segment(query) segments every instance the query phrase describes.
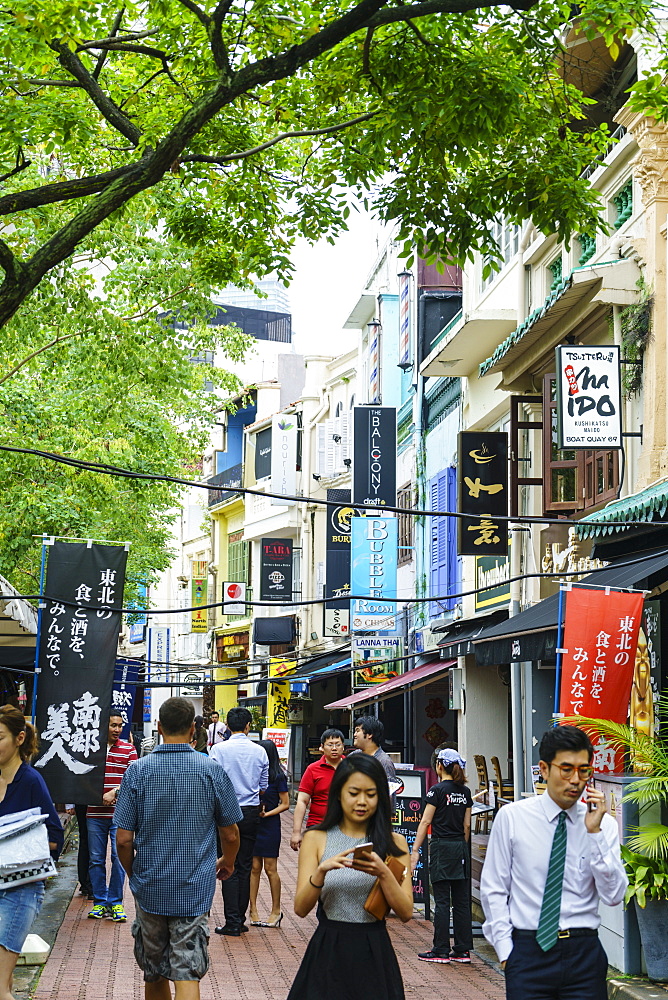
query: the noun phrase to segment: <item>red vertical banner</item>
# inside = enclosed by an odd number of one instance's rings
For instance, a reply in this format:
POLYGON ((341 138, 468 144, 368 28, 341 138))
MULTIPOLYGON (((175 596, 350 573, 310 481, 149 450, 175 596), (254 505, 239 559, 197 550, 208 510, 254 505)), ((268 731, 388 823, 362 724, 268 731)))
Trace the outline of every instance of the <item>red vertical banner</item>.
MULTIPOLYGON (((560 690, 560 713, 605 719, 623 724, 627 721, 630 695, 634 672, 638 635, 642 617, 644 596, 642 592, 627 592, 574 586, 565 591, 560 690)), ((597 771, 618 771, 622 769, 622 756, 613 752, 599 738, 593 738, 596 748, 594 764, 597 771)))

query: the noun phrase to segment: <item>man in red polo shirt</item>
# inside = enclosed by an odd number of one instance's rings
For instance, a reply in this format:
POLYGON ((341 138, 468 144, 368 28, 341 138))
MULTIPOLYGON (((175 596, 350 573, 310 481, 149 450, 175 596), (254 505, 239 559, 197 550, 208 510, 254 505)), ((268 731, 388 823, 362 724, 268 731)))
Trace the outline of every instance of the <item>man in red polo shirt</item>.
POLYGON ((334 773, 344 755, 344 736, 338 729, 327 729, 322 733, 320 748, 323 755, 320 760, 309 765, 304 772, 299 786, 297 802, 294 809, 293 828, 290 845, 295 852, 299 849, 303 837, 302 828, 304 817, 308 808, 307 828, 320 823, 324 818, 326 812, 329 791, 334 773))

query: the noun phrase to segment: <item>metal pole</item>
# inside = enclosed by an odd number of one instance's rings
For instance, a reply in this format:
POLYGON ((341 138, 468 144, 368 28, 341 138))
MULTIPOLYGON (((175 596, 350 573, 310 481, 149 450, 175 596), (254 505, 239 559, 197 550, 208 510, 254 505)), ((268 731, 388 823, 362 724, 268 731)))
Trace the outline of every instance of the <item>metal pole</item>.
POLYGON ((41 670, 39 664, 40 639, 41 635, 42 615, 44 603, 43 599, 45 583, 47 535, 43 533, 42 538, 42 547, 40 573, 39 594, 36 641, 35 652, 35 673, 33 685, 31 711, 31 720, 33 725, 35 725, 38 681, 41 670))
MULTIPOLYGON (((559 712, 560 679, 562 660, 563 624, 564 596, 565 586, 561 584, 559 592, 558 615, 557 647, 556 654, 555 688, 554 693, 554 714, 556 718, 559 712)), ((557 719, 555 719, 553 725, 557 725, 557 719)))

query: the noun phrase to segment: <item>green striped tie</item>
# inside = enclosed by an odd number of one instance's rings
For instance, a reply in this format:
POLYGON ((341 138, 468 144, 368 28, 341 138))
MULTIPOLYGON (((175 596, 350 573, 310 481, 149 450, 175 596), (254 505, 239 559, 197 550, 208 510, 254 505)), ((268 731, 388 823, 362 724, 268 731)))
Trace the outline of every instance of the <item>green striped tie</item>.
POLYGON ((546 952, 553 947, 557 940, 559 925, 564 870, 567 844, 566 813, 562 810, 559 817, 552 844, 536 939, 542 950, 546 952))

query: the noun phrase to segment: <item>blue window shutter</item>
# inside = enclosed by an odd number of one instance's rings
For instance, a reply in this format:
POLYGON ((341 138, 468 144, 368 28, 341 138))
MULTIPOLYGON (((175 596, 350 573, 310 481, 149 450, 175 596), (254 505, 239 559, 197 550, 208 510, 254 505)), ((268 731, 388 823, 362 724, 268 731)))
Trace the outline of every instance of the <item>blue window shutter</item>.
MULTIPOLYGON (((460 560, 457 555, 457 517, 448 517, 447 522, 447 553, 448 565, 447 569, 448 581, 448 594, 455 594, 459 592, 460 570, 460 560)), ((453 512, 457 510, 457 476, 455 467, 448 467, 447 472, 447 509, 453 512)), ((453 597, 448 603, 448 610, 453 610, 457 604, 459 599, 453 597)))
MULTIPOLYGON (((441 600, 431 600, 429 608, 430 618, 439 617, 456 606, 458 599, 447 596, 459 592, 460 562, 457 556, 457 519, 453 517, 430 518, 431 545, 430 550, 430 596, 441 600)), ((456 511, 457 495, 456 468, 450 467, 429 481, 431 510, 456 511)))

